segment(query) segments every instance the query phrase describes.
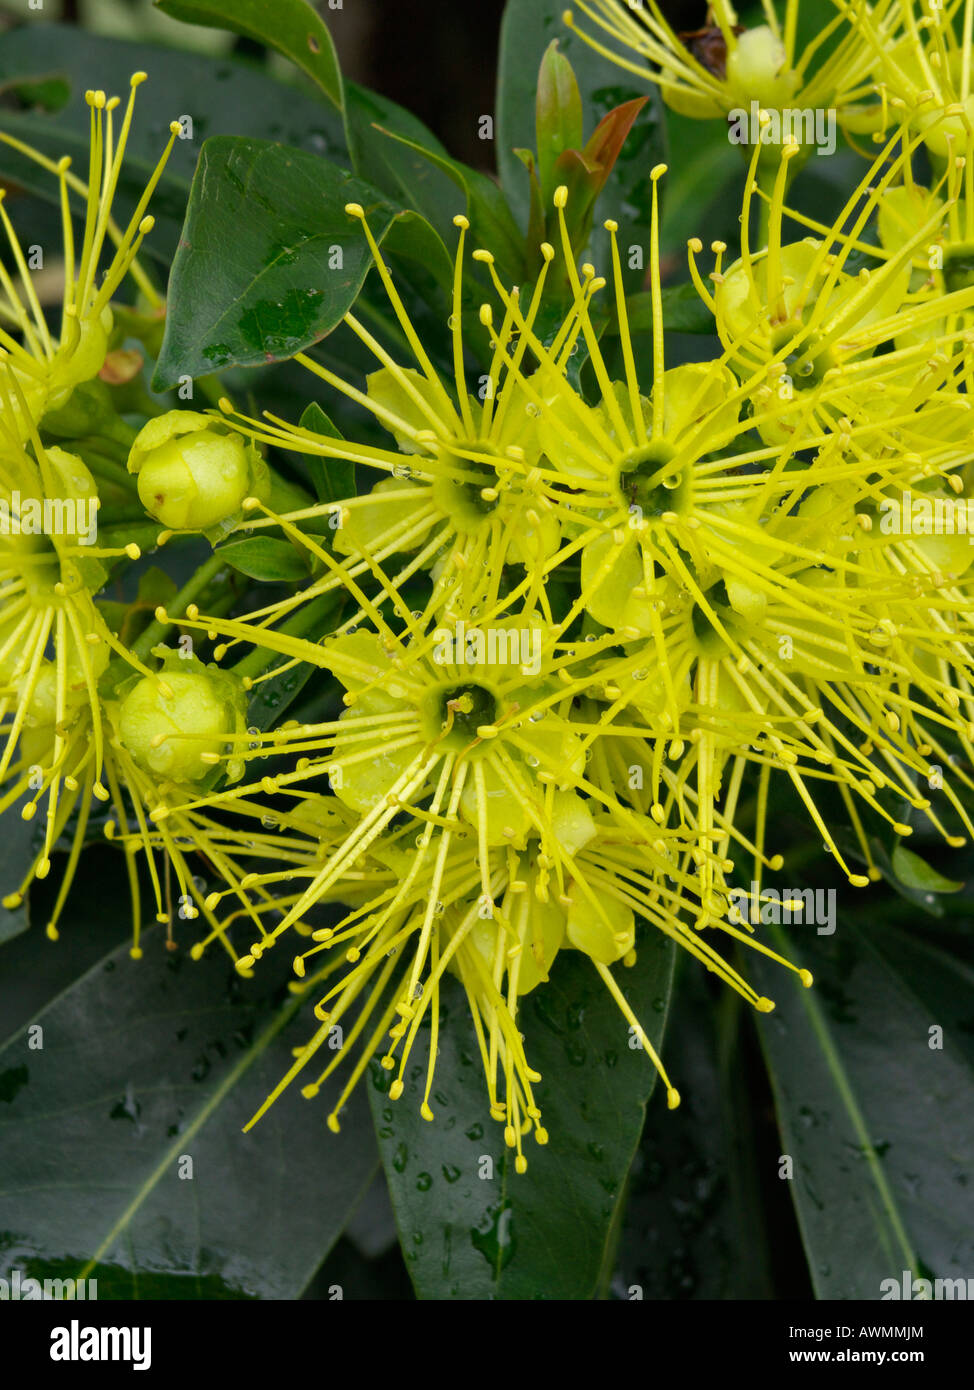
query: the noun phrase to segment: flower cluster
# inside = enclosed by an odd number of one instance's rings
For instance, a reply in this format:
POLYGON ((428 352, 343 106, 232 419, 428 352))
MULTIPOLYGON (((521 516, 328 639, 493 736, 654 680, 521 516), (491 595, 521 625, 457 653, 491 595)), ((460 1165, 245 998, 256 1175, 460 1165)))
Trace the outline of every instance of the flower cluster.
POLYGON ((974 285, 970 272, 970 15, 897 4, 837 4, 832 31, 796 54, 797 0, 779 21, 743 32, 729 4, 715 4, 707 41, 675 35, 652 0, 632 9, 591 0, 578 10, 632 53, 625 64, 659 84, 668 103, 699 117, 797 103, 838 105, 850 131, 872 131, 878 147, 839 215, 827 226, 788 206, 799 143, 750 141, 738 248, 690 240, 688 269, 717 344, 709 360, 670 366, 660 265, 659 198, 666 167, 652 169, 647 332, 630 317, 616 220, 604 220, 609 259, 597 267, 572 240, 568 187, 558 186, 532 281, 512 285, 459 214, 446 344, 425 342, 362 206, 345 208, 366 244, 395 332, 381 335, 352 307, 343 324, 373 361, 361 380, 297 353, 325 407, 338 396, 359 411, 361 439, 238 409, 161 411, 132 425, 113 464, 120 423, 84 432, 88 456, 64 425, 113 343, 109 298, 132 273, 154 178, 123 233, 109 213, 133 106, 113 143, 111 102, 92 94, 92 166, 86 186, 52 163, 64 203, 65 289, 60 338, 50 336, 10 223, 3 221, 23 289, 0 271, 8 303, 0 345, 2 494, 125 501, 142 505, 154 547, 199 534, 216 549, 189 582, 131 625, 138 603, 105 604, 105 580, 140 556, 135 542, 91 547, 80 534, 4 537, 0 650, 3 707, 2 806, 47 811, 42 846, 13 905, 65 842, 69 855, 52 934, 97 802, 112 804, 103 831, 124 848, 137 907, 141 856, 161 919, 172 921, 172 874, 184 917, 196 920, 193 956, 219 943, 247 976, 282 945, 320 1025, 259 1114, 300 1074, 309 1097, 342 1065, 347 1079, 328 1117, 331 1127, 373 1057, 390 1073, 389 1096, 400 1097, 415 1048, 427 1054, 422 1114, 430 1120, 444 977, 463 988, 482 1056, 489 1108, 523 1172, 526 1136, 544 1145, 543 1087, 518 1024, 522 996, 545 987, 561 951, 585 956, 663 1079, 670 1108, 680 1101, 625 983, 646 934, 660 931, 763 1012, 774 1006, 748 982, 743 946, 812 981, 760 939, 762 884, 784 864, 768 811, 780 788, 853 888, 878 879, 872 826, 906 836, 924 819, 953 846, 974 832, 970 814, 974 727, 970 444, 974 285), (306 579, 269 583, 238 603, 218 546, 230 534, 287 548, 306 579), (274 474, 274 450, 291 451, 359 485, 316 502, 274 474), (255 701, 276 682, 312 675, 327 694, 298 718, 256 718, 255 701), (88 200, 83 252, 73 254, 70 193, 88 200), (106 237, 117 249, 101 279, 106 237))

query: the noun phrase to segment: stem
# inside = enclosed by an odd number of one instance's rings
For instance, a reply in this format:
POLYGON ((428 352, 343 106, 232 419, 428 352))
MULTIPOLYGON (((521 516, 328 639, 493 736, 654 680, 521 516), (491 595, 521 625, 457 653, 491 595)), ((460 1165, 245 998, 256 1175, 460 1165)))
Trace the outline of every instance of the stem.
POLYGON ((215 554, 206 560, 166 607, 170 622, 162 623, 154 619, 135 642, 132 651, 139 659, 144 660, 150 655, 152 647, 162 640, 176 624, 175 620, 182 616, 186 609, 226 565, 221 556, 215 554))

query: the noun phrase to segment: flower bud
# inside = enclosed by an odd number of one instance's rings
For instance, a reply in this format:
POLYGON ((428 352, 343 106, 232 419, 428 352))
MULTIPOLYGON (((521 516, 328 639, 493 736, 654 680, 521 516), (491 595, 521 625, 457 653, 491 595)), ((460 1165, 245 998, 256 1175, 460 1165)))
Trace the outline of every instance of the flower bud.
POLYGON ((198 412, 175 410, 147 422, 132 444, 128 465, 129 471, 138 475, 138 495, 150 515, 171 530, 205 530, 235 518, 245 497, 266 493, 267 469, 254 446, 216 419, 198 412))
POLYGON ((199 783, 212 774, 217 764, 213 758, 222 758, 232 781, 242 774, 243 760, 226 755, 233 750, 232 737, 246 731, 245 700, 241 684, 230 674, 191 658, 183 660, 178 653, 163 651, 167 663, 158 676, 139 677, 122 697, 117 716, 118 735, 124 748, 145 772, 180 783, 199 783))

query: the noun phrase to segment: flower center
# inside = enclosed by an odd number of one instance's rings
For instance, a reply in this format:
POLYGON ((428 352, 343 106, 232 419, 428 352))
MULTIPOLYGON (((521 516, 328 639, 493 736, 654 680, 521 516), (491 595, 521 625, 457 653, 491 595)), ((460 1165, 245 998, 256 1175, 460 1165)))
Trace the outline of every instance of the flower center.
POLYGON ((476 740, 478 727, 492 724, 497 715, 497 702, 493 693, 480 684, 459 684, 436 689, 428 707, 428 722, 431 734, 445 750, 459 752, 476 740))
MULTIPOLYGON (((483 521, 498 506, 497 474, 494 468, 481 462, 468 459, 450 449, 441 449, 436 456, 442 472, 436 479, 433 490, 434 500, 444 513, 451 518, 459 530, 467 531, 477 529, 483 521)), ((480 442, 471 442, 470 447, 473 452, 491 453, 490 445, 480 442)))
MULTIPOLYGON (((806 340, 800 350, 788 354, 785 360, 785 369, 795 390, 803 390, 818 386, 829 369, 838 364, 830 345, 823 342, 821 338, 814 334, 806 340)), ((798 332, 801 321, 792 320, 772 336, 772 346, 775 353, 798 332)))
POLYGON ((686 511, 690 500, 689 470, 667 468, 676 450, 662 439, 626 454, 619 461, 616 480, 618 494, 624 506, 644 517, 661 517, 665 512, 686 511))

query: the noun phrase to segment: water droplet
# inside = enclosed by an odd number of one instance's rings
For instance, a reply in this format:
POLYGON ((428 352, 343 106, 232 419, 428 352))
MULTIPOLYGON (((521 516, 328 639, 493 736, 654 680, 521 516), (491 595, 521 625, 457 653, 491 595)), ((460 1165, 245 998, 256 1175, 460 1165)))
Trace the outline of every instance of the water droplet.
POLYGON ((514 1255, 516 1246, 512 1212, 508 1203, 498 1208, 489 1208, 479 1229, 472 1229, 470 1233, 472 1243, 494 1269, 503 1269, 514 1255))

